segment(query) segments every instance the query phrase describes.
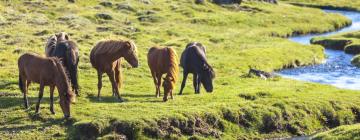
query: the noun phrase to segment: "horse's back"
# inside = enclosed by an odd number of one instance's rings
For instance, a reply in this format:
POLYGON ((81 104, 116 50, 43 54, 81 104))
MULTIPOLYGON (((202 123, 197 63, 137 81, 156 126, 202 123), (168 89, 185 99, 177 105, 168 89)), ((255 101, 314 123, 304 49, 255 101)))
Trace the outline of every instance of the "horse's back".
POLYGON ((45 79, 47 81, 51 80, 52 77, 53 79, 52 73, 55 71, 56 65, 53 61, 54 58, 48 58, 42 57, 36 54, 26 53, 19 57, 18 63, 19 71, 20 75, 25 76, 28 80, 36 82, 40 82, 41 78, 45 79))
POLYGON ((147 57, 148 57, 148 64, 151 70, 151 71, 159 73, 165 73, 167 68, 166 66, 167 66, 169 59, 168 55, 166 55, 167 53, 167 48, 153 47, 149 49, 147 57))
POLYGON ((190 72, 194 71, 195 68, 203 65, 200 64, 205 62, 202 61, 206 61, 206 55, 205 48, 201 43, 194 42, 187 44, 187 45, 181 56, 180 61, 180 66, 184 68, 186 71, 190 72))

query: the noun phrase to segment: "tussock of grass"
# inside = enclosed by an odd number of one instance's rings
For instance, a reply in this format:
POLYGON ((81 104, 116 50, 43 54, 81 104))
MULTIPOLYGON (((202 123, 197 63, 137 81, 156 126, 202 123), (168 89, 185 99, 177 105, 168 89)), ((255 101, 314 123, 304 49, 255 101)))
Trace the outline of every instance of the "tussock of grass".
POLYGON ((317 134, 315 135, 313 139, 316 140, 326 140, 337 139, 339 140, 352 139, 354 140, 359 138, 360 136, 360 124, 354 124, 356 125, 351 125, 341 126, 331 130, 317 134))
MULTIPOLYGON (((0 20, 0 93, 0 105, 0 135, 6 138, 27 139, 37 138, 44 139, 53 137, 58 138, 84 139, 100 137, 104 139, 121 137, 134 138, 160 138, 164 139, 187 138, 193 139, 210 138, 234 139, 271 137, 309 134, 320 129, 359 122, 358 115, 353 113, 359 105, 360 94, 356 91, 342 90, 323 85, 299 82, 279 78, 265 81, 253 78, 243 78, 250 66, 254 68, 269 71, 318 63, 324 59, 323 48, 316 45, 306 46, 291 42, 284 37, 298 34, 326 32, 350 24, 349 20, 337 14, 328 14, 316 9, 298 7, 282 3, 276 5, 257 2, 245 2, 241 5, 251 10, 225 8, 211 3, 200 5, 188 0, 169 1, 165 0, 158 0, 148 4, 138 1, 110 1, 113 6, 103 6, 99 0, 78 1, 74 4, 69 4, 64 1, 36 1, 24 2, 20 0, 0 2, 1 15, 0 20), (47 93, 42 102, 40 115, 35 117, 33 109, 37 99, 38 85, 34 84, 29 87, 31 110, 25 112, 22 107, 22 98, 17 85, 17 59, 23 52, 34 52, 43 54, 45 40, 50 34, 62 31, 68 32, 73 40, 77 42, 80 48, 79 80, 82 95, 72 107, 73 121, 63 121, 60 106, 55 105, 56 116, 48 111, 49 98, 47 93), (148 48, 155 45, 173 46, 180 54, 189 41, 199 41, 207 46, 207 57, 217 73, 214 93, 194 95, 191 82, 187 83, 183 96, 175 96, 175 100, 165 103, 154 97, 154 87, 149 70, 146 64, 146 53, 148 48), (96 42, 105 38, 127 38, 135 41, 139 52, 140 68, 132 69, 127 63, 123 63, 124 85, 120 92, 125 99, 125 103, 118 103, 111 93, 109 81, 104 77, 102 94, 104 99, 98 102, 96 98, 97 83, 96 72, 89 63, 89 52, 96 42), (112 19, 95 17, 99 13, 106 13, 112 19)), ((45 93, 50 92, 46 88, 45 93)))

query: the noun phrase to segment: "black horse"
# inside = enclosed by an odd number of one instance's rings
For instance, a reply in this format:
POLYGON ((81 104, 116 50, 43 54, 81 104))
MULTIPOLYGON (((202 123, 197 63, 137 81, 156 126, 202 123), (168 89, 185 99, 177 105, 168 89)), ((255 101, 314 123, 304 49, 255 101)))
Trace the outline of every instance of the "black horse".
POLYGON ((64 40, 57 43, 55 49, 50 53, 50 57, 56 57, 60 58, 61 61, 69 78, 72 85, 73 90, 74 90, 76 95, 79 95, 78 75, 77 73, 78 69, 79 55, 79 51, 77 46, 75 42, 68 40, 64 40))
POLYGON ((186 82, 187 77, 189 73, 193 73, 193 84, 195 91, 195 93, 200 93, 200 88, 201 84, 199 83, 202 83, 208 93, 213 91, 213 86, 212 82, 215 77, 215 73, 213 69, 208 63, 206 59, 206 51, 204 46, 200 43, 196 42, 192 42, 192 43, 187 44, 186 48, 183 52, 181 56, 180 62, 180 66, 183 67, 183 79, 179 95, 181 95, 186 82))

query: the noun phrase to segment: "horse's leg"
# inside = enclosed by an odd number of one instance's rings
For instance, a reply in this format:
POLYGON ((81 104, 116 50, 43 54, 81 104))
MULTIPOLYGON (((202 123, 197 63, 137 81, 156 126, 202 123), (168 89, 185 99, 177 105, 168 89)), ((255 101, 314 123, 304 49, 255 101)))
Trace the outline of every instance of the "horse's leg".
POLYGON ((157 81, 156 73, 154 73, 152 72, 153 81, 156 89, 155 96, 158 97, 157 95, 158 91, 158 85, 157 87, 158 83, 158 79, 157 81))
POLYGON ((196 95, 198 92, 198 85, 199 85, 198 81, 199 77, 198 74, 194 73, 193 76, 193 84, 196 95))
POLYGON ((53 103, 54 101, 53 97, 55 86, 53 85, 51 86, 50 87, 50 110, 52 114, 55 114, 53 103))
POLYGON ((103 73, 99 71, 97 72, 98 76, 98 97, 97 95, 99 102, 101 100, 100 95, 101 90, 102 86, 102 75, 103 73))
POLYGON ((23 83, 23 87, 24 91, 23 90, 24 94, 23 92, 23 97, 25 109, 29 109, 29 105, 28 98, 27 98, 29 83, 31 83, 27 81, 29 80, 21 80, 23 81, 19 81, 23 83))
POLYGON ((109 73, 108 71, 107 74, 109 78, 109 80, 110 80, 112 85, 112 89, 116 90, 115 91, 116 96, 117 95, 119 101, 122 102, 123 101, 119 94, 119 92, 118 87, 116 83, 114 73, 115 73, 112 69, 109 73))
POLYGON ((201 85, 201 77, 202 76, 198 75, 197 80, 197 93, 200 93, 201 85))
POLYGON ((38 114, 40 106, 40 103, 42 99, 43 95, 44 87, 44 85, 41 81, 40 85, 39 94, 38 101, 36 107, 35 113, 38 114))
POLYGON ((184 71, 183 76, 183 78, 180 91, 179 95, 182 95, 183 90, 185 86, 188 74, 189 73, 184 71))
POLYGON ((157 83, 158 81, 157 86, 157 96, 155 97, 160 97, 161 88, 162 82, 162 78, 161 80, 162 75, 160 74, 158 74, 157 77, 157 83))
POLYGON ((171 89, 170 94, 171 99, 174 99, 173 95, 173 91, 171 89))
MULTIPOLYGON (((120 80, 121 76, 120 67, 119 69, 120 65, 120 64, 121 63, 117 62, 117 65, 114 70, 115 72, 115 78, 116 84, 118 87, 118 88, 122 87, 120 86, 121 82, 120 84, 121 80, 121 78, 120 80)), ((115 92, 113 90, 113 96, 115 96, 115 92)))

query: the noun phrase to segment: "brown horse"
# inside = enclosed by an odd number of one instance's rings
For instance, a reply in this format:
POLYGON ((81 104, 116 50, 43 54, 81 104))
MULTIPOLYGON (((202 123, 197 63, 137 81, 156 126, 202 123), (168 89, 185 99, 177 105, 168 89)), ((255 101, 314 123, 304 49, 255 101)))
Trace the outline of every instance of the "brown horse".
POLYGON ((126 41, 108 40, 106 41, 101 41, 91 50, 90 59, 92 66, 97 70, 98 76, 98 98, 100 101, 100 94, 102 86, 102 77, 103 73, 107 74, 111 82, 112 86, 112 90, 113 96, 115 95, 118 97, 119 101, 123 101, 119 94, 119 90, 118 89, 121 84, 121 81, 120 58, 124 57, 127 62, 134 68, 138 67, 137 48, 134 42, 130 41, 126 41))
POLYGON ((165 76, 163 84, 164 90, 164 94, 163 101, 167 101, 167 98, 170 93, 171 99, 173 99, 173 90, 178 77, 179 68, 178 67, 178 57, 174 49, 169 47, 162 48, 158 47, 151 47, 148 53, 148 65, 149 65, 156 89, 156 97, 160 97, 160 93, 161 81, 162 75, 166 73, 166 78, 165 76))
POLYGON ((75 97, 72 92, 69 84, 63 67, 59 59, 51 57, 49 58, 45 58, 34 54, 26 53, 21 56, 18 60, 19 76, 19 87, 24 97, 23 96, 25 108, 29 108, 28 100, 27 96, 28 88, 31 82, 40 83, 40 88, 38 101, 36 107, 36 113, 40 112, 39 111, 40 103, 43 96, 44 86, 50 86, 50 111, 55 114, 53 106, 53 94, 55 86, 57 87, 59 93, 60 99, 60 105, 64 114, 65 119, 66 118, 70 117, 70 102, 75 102, 75 97))

